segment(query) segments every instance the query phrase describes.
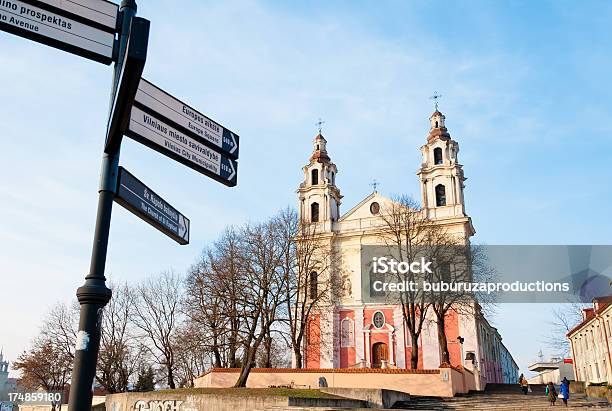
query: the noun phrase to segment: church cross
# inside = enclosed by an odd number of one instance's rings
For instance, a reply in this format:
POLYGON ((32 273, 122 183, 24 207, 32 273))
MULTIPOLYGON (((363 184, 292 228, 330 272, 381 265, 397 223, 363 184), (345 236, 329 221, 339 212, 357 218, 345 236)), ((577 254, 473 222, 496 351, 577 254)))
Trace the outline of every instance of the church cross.
POLYGON ((438 101, 442 96, 440 93, 439 95, 437 91, 434 91, 434 94, 429 98, 433 100, 434 100, 435 104, 435 108, 437 112, 438 110, 438 106, 439 102, 438 101))
POLYGON ((371 184, 369 184, 373 187, 373 191, 376 192, 377 192, 377 188, 379 184, 375 178, 371 184))
POLYGON ((322 132, 322 126, 325 122, 326 121, 322 121, 320 117, 317 123, 314 124, 317 125, 319 133, 320 135, 322 132))

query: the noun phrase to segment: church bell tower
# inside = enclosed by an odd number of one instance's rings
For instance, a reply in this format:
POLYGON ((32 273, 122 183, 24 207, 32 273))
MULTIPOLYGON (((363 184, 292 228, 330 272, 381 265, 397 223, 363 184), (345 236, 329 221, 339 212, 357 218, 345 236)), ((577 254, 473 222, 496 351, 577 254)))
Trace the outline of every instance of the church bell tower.
POLYGON ((298 190, 299 206, 299 213, 300 221, 311 223, 325 223, 323 230, 327 231, 331 230, 332 222, 338 221, 339 215, 339 209, 342 197, 339 190, 336 185, 337 168, 328 155, 326 147, 327 142, 320 131, 313 141, 313 152, 307 165, 303 167, 304 179, 298 190))
POLYGON ((422 206, 429 218, 441 218, 466 217, 463 192, 465 179, 462 167, 458 160, 459 144, 452 139, 445 125, 445 116, 437 108, 436 103, 436 110, 429 118, 431 126, 426 144, 421 147, 422 159, 422 164, 417 174, 420 178, 422 198, 422 206))

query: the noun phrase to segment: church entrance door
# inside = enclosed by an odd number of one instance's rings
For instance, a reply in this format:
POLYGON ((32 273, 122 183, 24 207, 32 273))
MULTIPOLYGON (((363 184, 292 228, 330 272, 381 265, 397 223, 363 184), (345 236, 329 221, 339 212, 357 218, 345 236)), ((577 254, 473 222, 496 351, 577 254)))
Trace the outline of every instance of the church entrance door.
POLYGON ((388 362, 388 351, 387 344, 380 342, 376 342, 372 347, 372 368, 380 368, 383 360, 388 362))

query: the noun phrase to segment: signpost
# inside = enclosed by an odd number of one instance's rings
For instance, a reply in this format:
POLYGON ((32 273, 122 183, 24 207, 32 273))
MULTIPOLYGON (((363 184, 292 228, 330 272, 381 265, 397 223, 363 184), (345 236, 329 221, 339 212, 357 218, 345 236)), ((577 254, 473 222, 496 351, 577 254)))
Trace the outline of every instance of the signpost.
POLYGON ((42 2, 15 0, 0 0, 0 29, 14 34, 106 64, 110 64, 113 60, 117 14, 117 5, 100 0, 78 0, 74 1, 66 0, 49 0, 42 2), (85 13, 82 15, 74 14, 80 11, 85 13), (86 7, 98 5, 103 7, 86 7), (115 23, 113 25, 113 10, 115 23))
POLYGON ((122 0, 121 7, 106 0, 0 0, 0 29, 105 64, 115 62, 111 98, 102 163, 95 231, 89 271, 82 286, 77 289, 80 313, 69 399, 69 411, 83 411, 91 408, 92 390, 100 341, 101 312, 113 295, 106 285, 105 269, 113 201, 117 202, 180 244, 189 244, 190 221, 126 170, 119 166, 120 146, 124 134, 183 164, 228 186, 237 185, 237 162, 239 151, 239 136, 223 126, 147 81, 141 78, 146 60, 150 21, 135 16, 137 7, 134 0, 122 0))
POLYGON ((134 105, 131 114, 128 128, 126 135, 173 159, 228 186, 235 186, 237 182, 237 163, 219 151, 209 148, 202 139, 191 136, 171 126, 161 117, 150 115, 134 105))
POLYGON ((127 209, 182 245, 189 244, 190 224, 189 219, 179 212, 140 181, 125 169, 119 166, 119 179, 115 201, 127 209))

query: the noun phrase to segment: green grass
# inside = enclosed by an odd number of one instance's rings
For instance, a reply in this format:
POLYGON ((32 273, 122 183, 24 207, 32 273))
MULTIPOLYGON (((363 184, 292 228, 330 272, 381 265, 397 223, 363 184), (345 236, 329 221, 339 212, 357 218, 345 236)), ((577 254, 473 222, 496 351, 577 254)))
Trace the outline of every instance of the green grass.
POLYGON ((317 389, 302 389, 280 388, 183 388, 181 389, 156 391, 156 393, 168 394, 205 395, 224 395, 247 396, 275 396, 301 398, 342 398, 338 396, 322 392, 317 389))

